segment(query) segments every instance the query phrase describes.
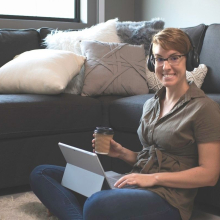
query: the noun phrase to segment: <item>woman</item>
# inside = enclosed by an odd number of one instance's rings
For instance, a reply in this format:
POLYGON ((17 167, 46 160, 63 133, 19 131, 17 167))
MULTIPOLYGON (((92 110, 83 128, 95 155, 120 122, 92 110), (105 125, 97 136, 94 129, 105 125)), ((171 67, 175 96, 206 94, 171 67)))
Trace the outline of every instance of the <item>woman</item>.
MULTIPOLYGON (((179 29, 167 28, 155 35, 152 42, 152 54, 150 62, 154 65, 156 75, 163 85, 163 88, 144 104, 140 125, 138 129, 138 134, 144 149, 138 153, 128 150, 112 139, 109 156, 119 158, 130 164, 133 168, 130 174, 126 175, 114 184, 119 189, 99 191, 88 198, 82 208, 83 200, 80 204, 76 199, 80 197, 60 185, 64 168, 46 165, 37 167, 31 174, 31 185, 34 192, 49 210, 60 219, 86 219, 99 220, 116 219, 175 220, 189 220, 192 211, 194 199, 196 195, 198 187, 209 186, 214 186, 218 181, 220 169, 220 113, 219 106, 205 95, 202 90, 198 89, 195 84, 186 81, 186 67, 192 47, 191 43, 187 35, 179 29), (138 189, 122 189, 125 184, 140 186, 138 189)), ((95 144, 94 138, 92 144, 93 148, 95 144)))

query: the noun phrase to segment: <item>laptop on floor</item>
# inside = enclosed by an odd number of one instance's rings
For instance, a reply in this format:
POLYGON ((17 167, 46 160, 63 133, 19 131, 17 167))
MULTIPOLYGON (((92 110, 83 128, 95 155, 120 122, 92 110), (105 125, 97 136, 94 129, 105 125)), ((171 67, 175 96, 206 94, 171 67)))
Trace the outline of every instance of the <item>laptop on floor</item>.
MULTIPOLYGON (((101 164, 97 154, 87 151, 62 143, 58 143, 61 151, 67 163, 62 180, 61 184, 65 187, 83 195, 89 197, 94 193, 104 189, 114 189, 114 183, 124 175, 111 171, 105 172, 101 164)), ((134 188, 137 186, 131 186, 127 185, 126 188, 134 188)))

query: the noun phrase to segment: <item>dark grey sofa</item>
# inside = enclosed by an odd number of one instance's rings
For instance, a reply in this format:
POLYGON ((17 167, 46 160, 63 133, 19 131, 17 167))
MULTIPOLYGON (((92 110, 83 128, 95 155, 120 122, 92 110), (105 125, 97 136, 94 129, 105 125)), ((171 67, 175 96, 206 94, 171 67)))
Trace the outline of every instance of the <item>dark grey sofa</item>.
MULTIPOLYGON (((152 92, 148 94, 128 97, 114 96, 84 97, 77 95, 66 94, 54 95, 14 94, 0 94, 0 173, 1 177, 0 184, 0 189, 11 187, 26 185, 29 181, 29 175, 33 168, 41 164, 48 164, 65 165, 65 161, 58 147, 58 142, 61 142, 72 145, 91 151, 91 143, 93 131, 96 126, 111 126, 115 131, 114 139, 131 150, 138 151, 142 148, 136 133, 142 112, 142 107, 145 101, 154 95, 152 92)), ((207 26, 202 24, 195 27, 183 28, 191 37, 200 55, 200 63, 206 64, 209 70, 202 88, 208 96, 220 104, 220 66, 219 57, 220 43, 219 39, 220 35, 220 24, 214 24, 207 26)), ((52 30, 47 28, 42 28, 37 30, 33 29, 23 30, 0 29, 0 67, 19 54, 25 51, 42 48, 42 39, 52 30)), ((196 201, 207 206, 218 209, 220 208, 220 181, 216 186, 201 188, 197 197, 196 201)), ((105 170, 112 170, 122 173, 127 172, 131 169, 128 165, 121 161, 104 156, 99 156, 105 170)))

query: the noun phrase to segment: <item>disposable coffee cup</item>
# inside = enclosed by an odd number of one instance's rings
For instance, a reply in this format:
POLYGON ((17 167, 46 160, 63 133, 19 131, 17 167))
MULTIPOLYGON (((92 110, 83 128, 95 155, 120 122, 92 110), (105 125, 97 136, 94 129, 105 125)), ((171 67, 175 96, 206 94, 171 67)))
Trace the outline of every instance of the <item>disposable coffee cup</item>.
POLYGON ((108 154, 110 149, 110 143, 111 139, 113 139, 114 132, 112 128, 106 127, 96 127, 96 130, 94 131, 95 137, 95 152, 99 154, 108 154))

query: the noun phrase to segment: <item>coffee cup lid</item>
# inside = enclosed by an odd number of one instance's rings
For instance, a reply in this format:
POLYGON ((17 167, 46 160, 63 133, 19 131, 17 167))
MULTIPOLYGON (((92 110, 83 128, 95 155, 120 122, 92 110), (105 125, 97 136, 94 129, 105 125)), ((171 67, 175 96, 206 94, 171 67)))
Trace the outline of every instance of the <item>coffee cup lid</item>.
POLYGON ((96 131, 96 133, 107 134, 114 134, 114 132, 112 128, 106 127, 96 127, 95 133, 96 131))

